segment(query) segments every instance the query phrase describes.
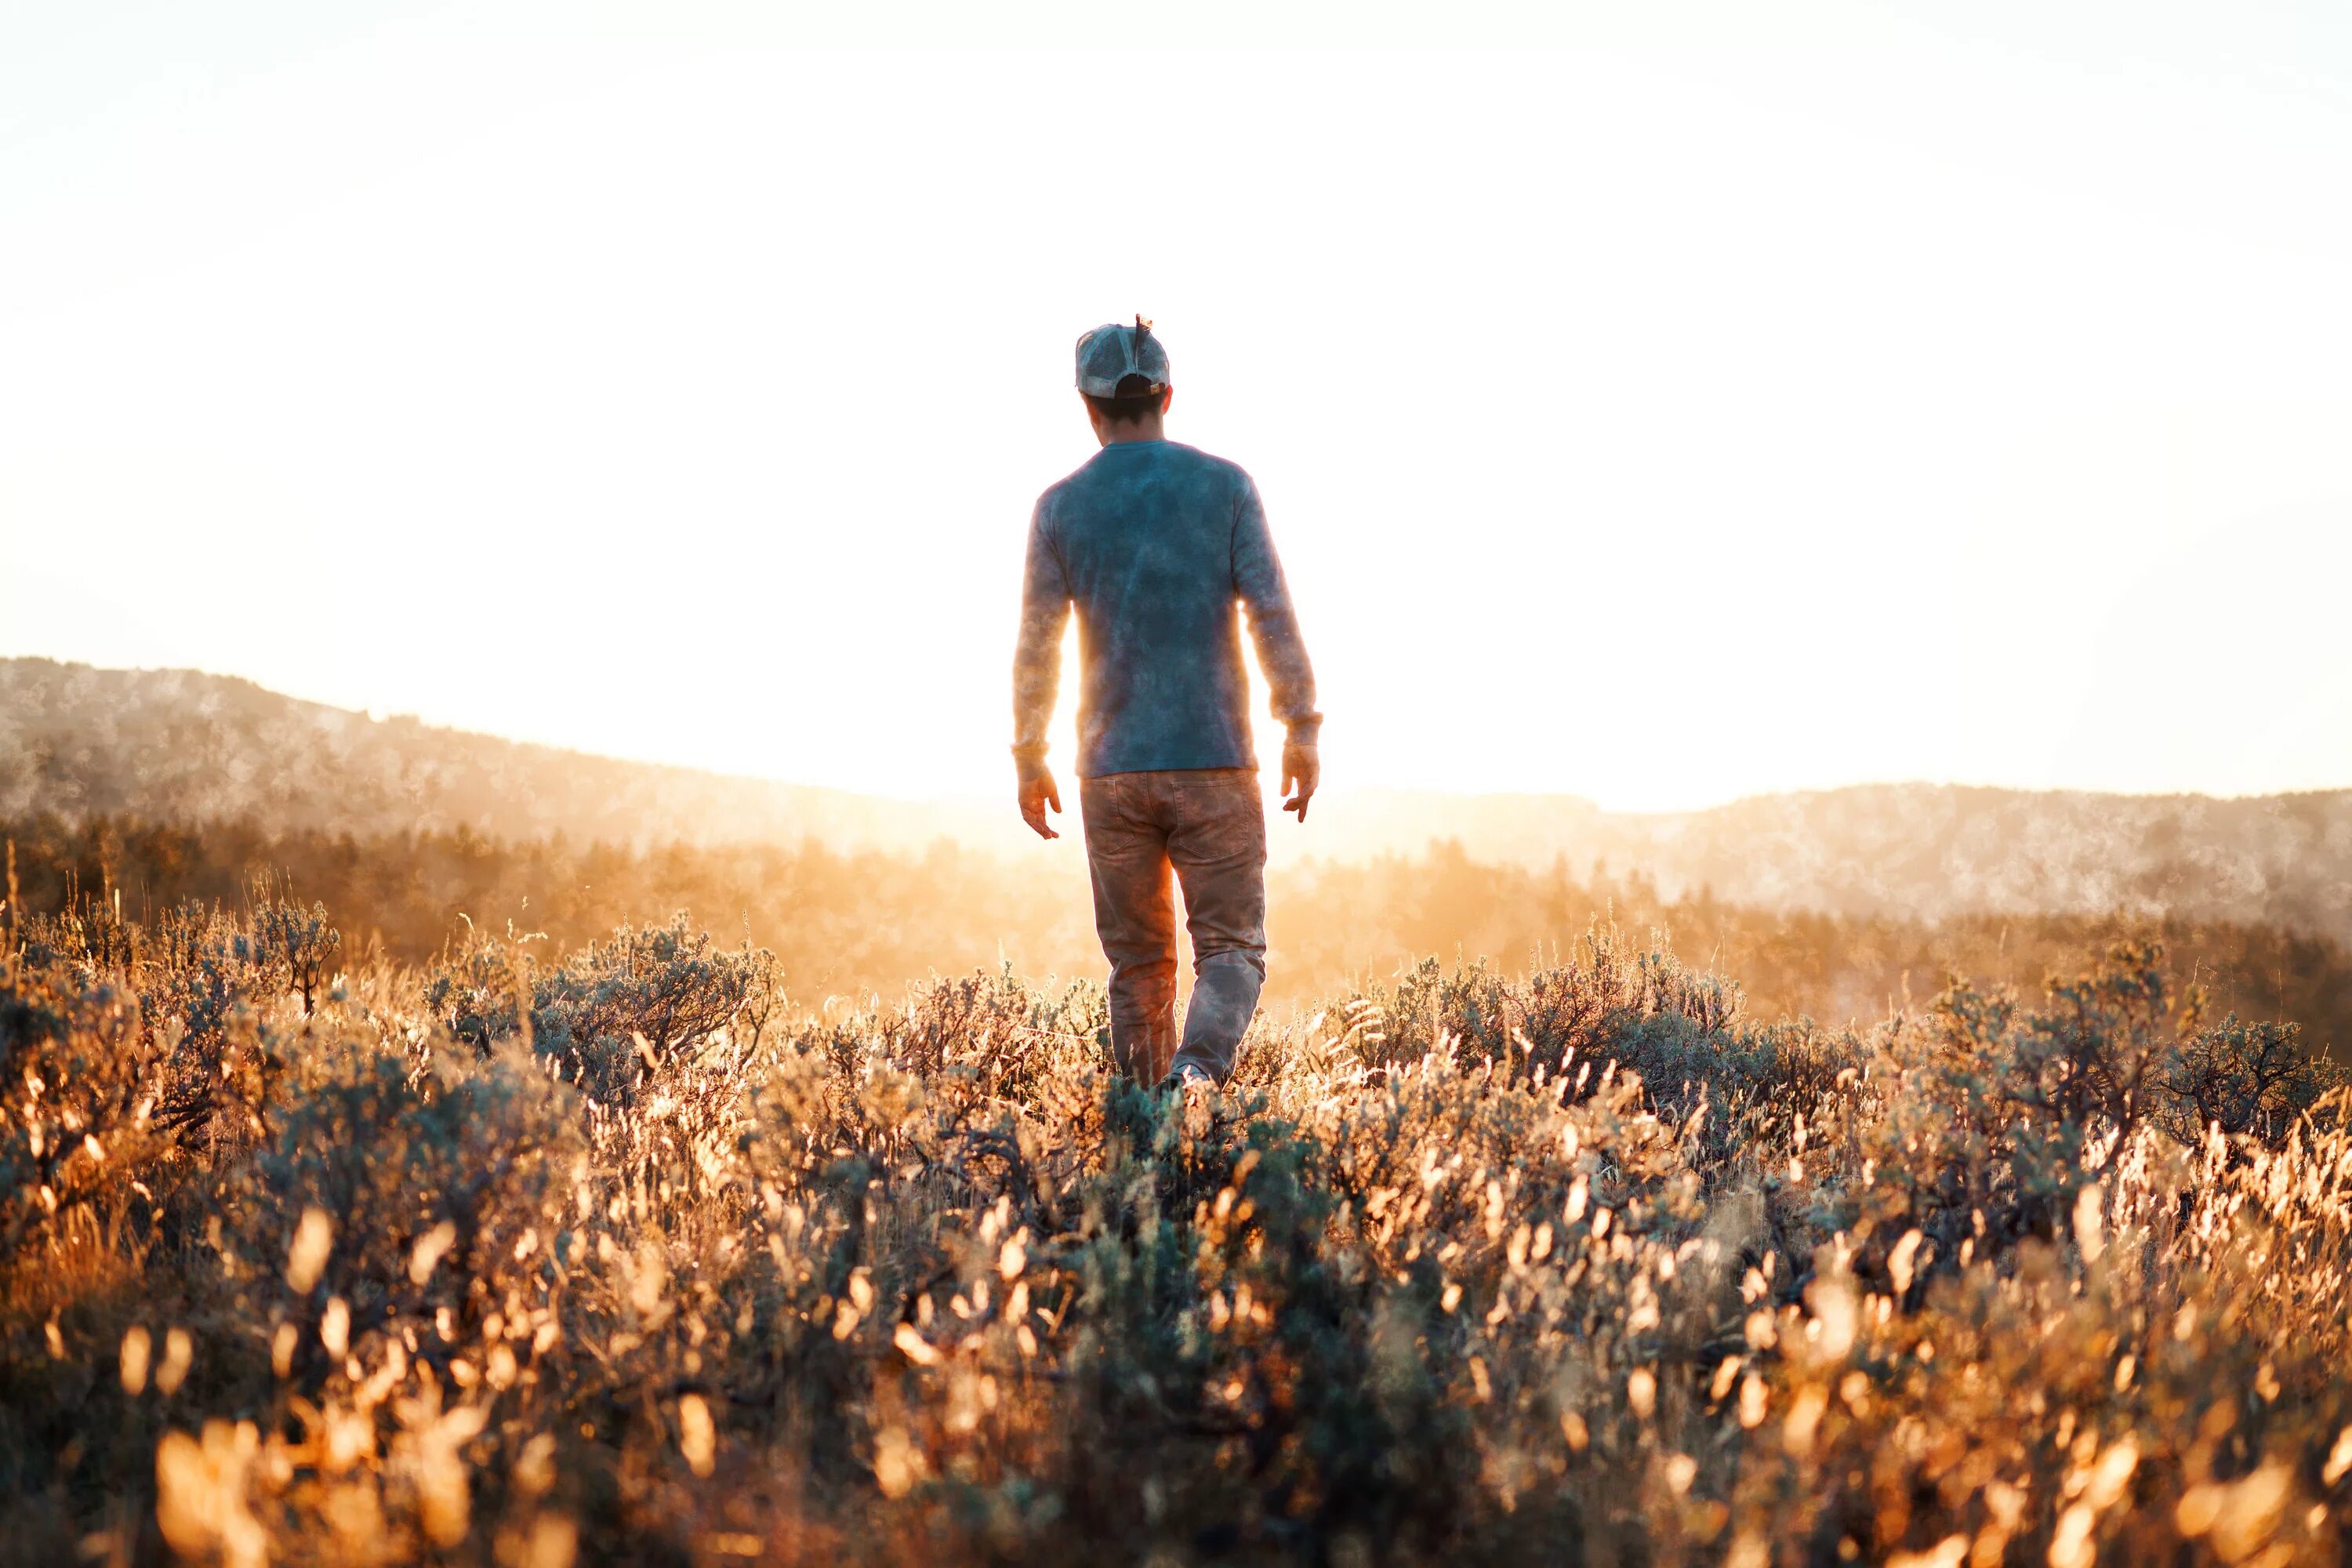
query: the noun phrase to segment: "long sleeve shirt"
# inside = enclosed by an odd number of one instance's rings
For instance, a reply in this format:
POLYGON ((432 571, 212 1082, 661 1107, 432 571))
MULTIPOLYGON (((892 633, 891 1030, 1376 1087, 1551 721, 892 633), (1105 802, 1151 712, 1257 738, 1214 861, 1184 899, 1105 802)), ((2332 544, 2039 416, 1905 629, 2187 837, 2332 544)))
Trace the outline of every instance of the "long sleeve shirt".
POLYGON ((1241 467, 1177 442, 1114 442, 1039 498, 1029 531, 1020 630, 1013 666, 1014 752, 1025 760, 1042 759, 1058 689, 1062 633, 1074 608, 1079 623, 1078 774, 1082 777, 1140 771, 1255 767, 1238 612, 1245 609, 1275 714, 1295 742, 1313 744, 1320 730, 1312 671, 1255 485, 1241 467))

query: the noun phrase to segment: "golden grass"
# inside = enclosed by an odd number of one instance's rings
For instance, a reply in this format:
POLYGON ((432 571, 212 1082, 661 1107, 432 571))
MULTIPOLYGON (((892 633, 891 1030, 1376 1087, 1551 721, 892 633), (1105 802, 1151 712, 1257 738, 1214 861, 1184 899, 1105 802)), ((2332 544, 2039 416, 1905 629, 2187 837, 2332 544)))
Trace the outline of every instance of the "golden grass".
POLYGON ((2345 1092, 2273 1034, 2201 1018, 2137 950, 2034 1002, 1967 989, 1864 1033, 1747 1023, 1735 988, 1599 929, 1573 962, 1517 982, 1434 967, 1259 1026, 1233 1090, 1195 1115, 1108 1076, 1100 993, 985 975, 933 984, 897 1005, 809 1013, 780 999, 762 955, 656 927, 558 963, 488 940, 429 970, 305 971, 285 943, 318 941, 310 915, 242 921, 190 912, 125 942, 84 917, 13 930, 1 985, 1 1464, 13 1522, 0 1552, 22 1562, 961 1562, 1806 1563, 2336 1563, 2352 1510, 2352 1200, 2345 1092))

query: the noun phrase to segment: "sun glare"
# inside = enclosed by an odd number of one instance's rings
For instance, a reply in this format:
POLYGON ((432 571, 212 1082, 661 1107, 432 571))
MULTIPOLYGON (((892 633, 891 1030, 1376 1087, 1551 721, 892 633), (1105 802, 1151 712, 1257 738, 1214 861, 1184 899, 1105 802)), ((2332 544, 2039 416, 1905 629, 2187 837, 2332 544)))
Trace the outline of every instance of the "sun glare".
MULTIPOLYGON (((1003 788, 1006 679, 1023 529, 1035 494, 1092 450, 1065 363, 1077 330, 1141 310, 1159 319, 1181 383, 1171 434, 1243 462, 1260 480, 1325 691, 1334 784, 1559 791, 1644 809, 1890 777, 2225 794, 2333 784, 2352 773, 2351 673, 2326 595, 2352 565, 2350 205, 2342 37, 2256 34, 2314 74, 2255 93, 2193 26, 2146 24, 2142 66, 2104 69, 2078 21, 1986 16, 1982 36, 1823 9, 1764 33, 1726 10, 1706 34, 1465 11, 1456 42, 1525 37, 1559 47, 1531 53, 808 54, 746 12, 597 20, 520 5, 345 28, 161 31, 129 57, 59 12, 1 67, 0 552, 13 590, 0 651, 235 672, 300 695, 613 753, 914 796, 1003 788), (1165 136, 1109 135, 1072 118, 1073 90, 1143 80, 1165 136), (2232 745, 2205 745, 2183 710, 2231 715, 2232 745)), ((1297 45, 1314 26, 1267 18, 1264 40, 1297 45)), ((1411 25, 1377 8, 1360 21, 1374 42, 1411 25)))

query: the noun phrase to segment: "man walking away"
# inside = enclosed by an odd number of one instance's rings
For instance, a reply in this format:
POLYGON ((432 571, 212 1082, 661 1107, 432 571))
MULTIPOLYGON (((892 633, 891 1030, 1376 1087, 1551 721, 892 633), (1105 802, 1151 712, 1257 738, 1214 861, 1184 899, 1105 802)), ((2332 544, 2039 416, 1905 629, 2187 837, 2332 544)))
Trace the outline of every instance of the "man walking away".
POLYGON ((1074 606, 1079 622, 1078 774, 1097 930, 1109 964, 1113 1053, 1121 1070, 1147 1085, 1223 1084, 1232 1074, 1264 981, 1265 827, 1250 728, 1237 609, 1245 607, 1276 717, 1287 726, 1282 769, 1285 805, 1303 822, 1320 777, 1313 676, 1255 485, 1241 467, 1164 437, 1163 418, 1173 398, 1167 353, 1139 315, 1133 325, 1105 324, 1077 341, 1076 383, 1102 450, 1038 499, 1028 536, 1022 619, 1013 676, 1018 799, 1023 818, 1044 838, 1058 837, 1045 813, 1063 809, 1046 756, 1065 625, 1074 606), (1182 884, 1196 978, 1181 1046, 1174 1029, 1176 953, 1170 868, 1182 884))

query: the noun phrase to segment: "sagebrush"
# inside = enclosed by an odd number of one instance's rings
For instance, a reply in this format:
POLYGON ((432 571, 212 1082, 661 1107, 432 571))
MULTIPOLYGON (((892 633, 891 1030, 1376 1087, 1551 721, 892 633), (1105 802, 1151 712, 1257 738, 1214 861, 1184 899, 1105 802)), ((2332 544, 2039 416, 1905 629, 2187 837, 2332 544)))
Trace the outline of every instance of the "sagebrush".
POLYGON ((1111 1077, 1100 989, 982 973, 929 984, 898 1005, 800 1006, 768 953, 670 921, 557 955, 524 933, 479 933, 420 969, 353 960, 325 910, 270 895, 236 914, 193 905, 134 927, 106 903, 10 926, 0 984, 0 1489, 11 1522, 0 1552, 23 1562, 902 1562, 1836 1563, 2336 1563, 2352 1514, 2347 1094, 2284 1026, 2211 1016, 2150 946, 2124 946, 2032 998, 1965 985, 1865 1031, 1748 1020, 1737 987, 1599 925, 1570 959, 1521 979, 1433 963, 1258 1026, 1229 1092, 1190 1108, 1111 1077))
MULTIPOLYGON (((333 910, 353 967, 377 956, 416 965, 435 962, 473 928, 517 926, 569 951, 600 940, 620 924, 685 909, 708 928, 773 951, 804 1000, 900 994, 910 982, 1010 963, 1025 974, 1094 973, 1102 963, 1083 876, 1049 856, 1007 860, 942 839, 921 855, 835 851, 821 842, 635 847, 554 838, 497 840, 464 830, 375 835, 289 827, 282 820, 185 823, 47 816, 0 821, 0 837, 16 847, 25 898, 37 909, 70 907, 80 889, 119 894, 126 915, 147 924, 187 900, 243 905, 255 877, 289 879, 333 910)), ((1869 1020, 1931 998, 1948 973, 2029 986, 2124 940, 2160 938, 2177 973, 2193 977, 2226 1012, 2296 1020, 2313 1053, 2352 1060, 2352 951, 2285 905, 2258 922, 2124 915, 1959 913, 1936 921, 1739 905, 1698 890, 1670 898, 1639 872, 1556 862, 1544 868, 1471 858, 1455 844, 1433 843, 1420 856, 1275 864, 1268 871, 1269 927, 1277 951, 1265 995, 1277 1006, 1307 1006, 1430 954, 1450 961, 1486 954, 1513 977, 1543 966, 1596 919, 1643 932, 1665 931, 1675 950, 1740 981, 1750 1016, 1869 1020)))

